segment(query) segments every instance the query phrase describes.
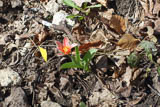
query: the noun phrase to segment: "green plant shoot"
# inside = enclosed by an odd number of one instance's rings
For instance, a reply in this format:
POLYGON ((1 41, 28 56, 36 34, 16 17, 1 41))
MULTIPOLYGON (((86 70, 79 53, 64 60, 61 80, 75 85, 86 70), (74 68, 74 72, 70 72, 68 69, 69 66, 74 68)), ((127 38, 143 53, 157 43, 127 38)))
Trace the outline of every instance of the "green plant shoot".
POLYGON ((61 69, 72 68, 78 68, 83 69, 88 72, 90 71, 90 66, 89 68, 90 62, 94 56, 97 51, 97 49, 92 49, 88 50, 88 51, 84 56, 83 58, 80 57, 80 53, 77 45, 75 48, 76 54, 73 56, 71 56, 72 62, 65 63, 61 65, 61 69))
MULTIPOLYGON (((63 3, 68 6, 74 8, 83 13, 86 15, 88 15, 90 11, 91 8, 98 8, 102 6, 101 4, 94 5, 88 6, 86 5, 89 3, 83 3, 85 4, 81 7, 77 6, 72 0, 63 0, 63 3)), ((80 20, 83 20, 84 18, 84 16, 78 14, 74 15, 73 14, 66 17, 68 18, 72 18, 70 19, 77 18, 80 20)))

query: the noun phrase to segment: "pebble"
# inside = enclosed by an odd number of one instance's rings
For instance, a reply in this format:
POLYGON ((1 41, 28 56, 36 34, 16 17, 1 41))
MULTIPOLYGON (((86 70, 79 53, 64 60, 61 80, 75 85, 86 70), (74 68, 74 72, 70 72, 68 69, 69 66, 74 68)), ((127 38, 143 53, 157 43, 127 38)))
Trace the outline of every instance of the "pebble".
POLYGON ((0 7, 3 7, 3 1, 0 1, 0 7))
POLYGON ((9 86, 15 86, 20 84, 21 82, 21 78, 18 73, 14 71, 10 68, 8 67, 9 68, 1 69, 0 72, 0 86, 4 87, 9 86))
POLYGON ((46 10, 47 11, 51 13, 52 14, 56 13, 58 11, 59 7, 59 6, 56 2, 55 0, 52 0, 48 2, 47 5, 44 6, 46 10))
POLYGON ((11 4, 12 8, 18 7, 18 6, 22 5, 22 4, 21 0, 11 0, 11 4))
POLYGON ((41 107, 60 107, 62 106, 57 103, 50 101, 44 101, 41 103, 41 107))
POLYGON ((66 12, 61 10, 61 11, 58 12, 54 14, 52 22, 52 24, 60 25, 62 21, 63 22, 66 21, 68 25, 73 26, 74 26, 75 22, 76 21, 72 21, 71 19, 66 18, 68 15, 66 12))

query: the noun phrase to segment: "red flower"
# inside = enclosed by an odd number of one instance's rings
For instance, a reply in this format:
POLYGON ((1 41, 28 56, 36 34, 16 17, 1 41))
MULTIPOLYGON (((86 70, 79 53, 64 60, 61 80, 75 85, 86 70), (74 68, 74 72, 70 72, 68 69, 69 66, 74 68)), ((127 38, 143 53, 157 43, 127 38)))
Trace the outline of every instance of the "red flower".
POLYGON ((67 55, 71 53, 71 49, 77 45, 78 44, 74 44, 70 45, 69 43, 69 39, 66 37, 64 37, 63 44, 61 42, 57 41, 56 42, 56 43, 58 50, 62 52, 62 53, 57 54, 60 55, 64 55, 62 54, 67 55))

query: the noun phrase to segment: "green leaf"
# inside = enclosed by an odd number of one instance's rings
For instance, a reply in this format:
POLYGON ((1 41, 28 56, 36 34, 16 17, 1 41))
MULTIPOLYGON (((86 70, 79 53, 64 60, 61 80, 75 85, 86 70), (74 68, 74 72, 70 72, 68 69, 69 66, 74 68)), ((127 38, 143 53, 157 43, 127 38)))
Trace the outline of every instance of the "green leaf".
POLYGON ((139 55, 134 52, 135 53, 131 53, 127 58, 127 63, 132 67, 136 67, 139 63, 140 59, 139 55))
POLYGON ((80 102, 79 107, 86 107, 86 104, 84 102, 80 102))
POLYGON ((147 41, 143 41, 138 45, 146 51, 146 53, 155 52, 157 51, 156 47, 154 43, 154 42, 147 41))
POLYGON ((67 62, 69 63, 65 63, 61 65, 60 69, 75 68, 82 68, 82 67, 78 65, 73 62, 67 62))
POLYGON ((72 62, 76 64, 77 62, 76 57, 75 56, 71 56, 72 62))
POLYGON ((82 9, 80 7, 75 4, 72 0, 63 0, 63 3, 68 6, 72 7, 80 11, 82 9))
POLYGON ((72 14, 68 16, 65 18, 73 19, 77 17, 79 15, 74 15, 72 14))
POLYGON ((67 18, 71 19, 78 18, 79 20, 83 20, 85 18, 83 16, 79 15, 74 15, 72 14, 66 17, 67 18))
POLYGON ((152 62, 153 62, 152 53, 150 53, 146 56, 148 56, 148 59, 152 62))
POLYGON ((87 63, 91 62, 90 61, 94 56, 97 51, 97 49, 93 49, 95 48, 91 49, 87 52, 83 58, 83 62, 84 61, 87 63))
POLYGON ((84 17, 82 16, 80 17, 78 17, 79 22, 80 21, 84 19, 84 17))
POLYGON ((87 8, 98 8, 102 6, 101 4, 99 4, 95 5, 87 6, 87 8))
POLYGON ((81 60, 80 56, 80 53, 78 47, 78 46, 75 47, 76 55, 76 60, 79 65, 81 60))

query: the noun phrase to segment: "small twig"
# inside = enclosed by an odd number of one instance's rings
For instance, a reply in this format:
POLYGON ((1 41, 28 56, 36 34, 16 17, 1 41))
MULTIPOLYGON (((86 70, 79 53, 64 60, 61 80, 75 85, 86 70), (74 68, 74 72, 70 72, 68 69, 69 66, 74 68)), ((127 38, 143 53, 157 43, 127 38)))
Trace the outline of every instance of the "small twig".
POLYGON ((147 86, 155 93, 159 96, 160 96, 160 93, 155 89, 148 84, 147 86))

